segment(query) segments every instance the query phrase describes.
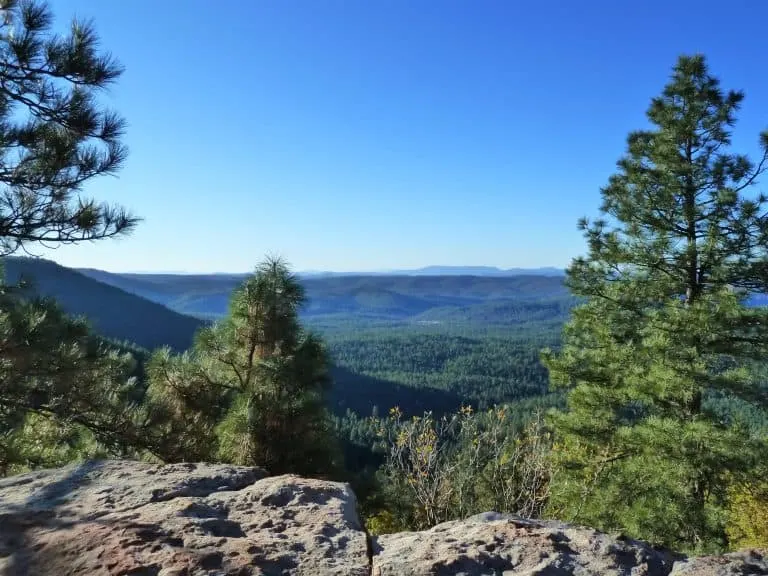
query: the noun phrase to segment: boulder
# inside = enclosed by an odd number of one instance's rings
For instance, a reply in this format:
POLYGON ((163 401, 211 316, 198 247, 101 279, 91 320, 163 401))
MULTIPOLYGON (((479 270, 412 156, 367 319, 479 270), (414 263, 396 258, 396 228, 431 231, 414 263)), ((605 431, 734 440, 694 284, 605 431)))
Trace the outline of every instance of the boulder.
POLYGON ((768 575, 768 551, 749 550, 716 556, 700 556, 676 562, 670 576, 727 576, 768 575))
POLYGON ((423 532, 408 532, 381 536, 373 540, 373 576, 459 575, 468 576, 524 575, 621 575, 666 576, 670 572, 674 558, 670 555, 637 541, 613 537, 593 530, 552 522, 526 520, 515 516, 492 513, 486 513, 463 520, 443 523, 423 532))
POLYGON ((276 574, 369 575, 367 537, 357 517, 355 496, 346 484, 286 476, 267 477, 260 469, 225 465, 186 464, 158 465, 127 461, 96 461, 61 469, 35 472, 0 480, 0 573, 11 575, 143 575, 170 576, 276 574))

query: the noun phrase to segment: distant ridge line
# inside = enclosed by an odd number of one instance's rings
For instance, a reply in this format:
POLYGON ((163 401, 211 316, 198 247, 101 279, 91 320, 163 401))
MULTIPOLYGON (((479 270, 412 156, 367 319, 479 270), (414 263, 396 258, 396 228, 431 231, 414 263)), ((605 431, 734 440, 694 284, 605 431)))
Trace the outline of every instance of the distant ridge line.
MULTIPOLYGON (((566 270, 554 267, 520 268, 510 268, 506 269, 488 266, 439 266, 435 265, 413 269, 406 269, 345 271, 341 272, 335 271, 305 270, 295 273, 300 277, 317 277, 350 276, 360 277, 373 276, 466 276, 489 277, 503 277, 533 275, 538 276, 564 276, 566 270)), ((231 277, 245 277, 251 272, 197 272, 175 271, 125 271, 123 272, 107 272, 127 276, 179 276, 200 277, 204 276, 231 277)), ((86 274, 91 271, 106 272, 106 271, 88 267, 75 269, 86 274)))

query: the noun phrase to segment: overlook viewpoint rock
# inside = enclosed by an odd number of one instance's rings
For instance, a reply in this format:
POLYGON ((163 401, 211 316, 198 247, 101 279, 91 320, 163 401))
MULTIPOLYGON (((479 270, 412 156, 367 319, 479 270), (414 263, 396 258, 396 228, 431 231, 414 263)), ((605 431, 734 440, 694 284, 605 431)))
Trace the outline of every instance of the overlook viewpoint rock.
POLYGON ((629 539, 554 522, 532 521, 492 512, 436 526, 430 530, 369 537, 358 515, 355 495, 346 484, 287 475, 270 477, 258 468, 202 464, 157 465, 131 461, 104 460, 23 474, 0 480, 0 573, 6 575, 140 575, 145 576, 250 575, 413 575, 526 575, 531 576, 590 575, 685 576, 768 575, 768 551, 748 551, 718 556, 687 558, 629 539))

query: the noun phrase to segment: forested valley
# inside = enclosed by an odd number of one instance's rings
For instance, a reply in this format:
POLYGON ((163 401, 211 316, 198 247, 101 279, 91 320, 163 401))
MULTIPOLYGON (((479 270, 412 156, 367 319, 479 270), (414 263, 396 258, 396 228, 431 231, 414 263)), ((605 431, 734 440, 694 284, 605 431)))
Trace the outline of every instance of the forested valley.
POLYGON ((128 274, 70 269, 22 254, 38 244, 77 244, 128 235, 141 222, 124 209, 86 197, 84 183, 117 172, 127 157, 122 116, 102 104, 95 94, 121 77, 122 68, 100 49, 92 25, 76 24, 66 37, 52 34, 53 13, 41 2, 8 2, 8 16, 18 30, 1 34, 0 148, 3 154, 0 242, 5 279, 0 291, 0 473, 6 475, 93 458, 132 458, 158 462, 212 461, 264 467, 271 474, 291 473, 351 482, 371 534, 419 528, 489 510, 584 524, 697 554, 768 544, 768 309, 760 304, 768 291, 768 200, 758 189, 768 162, 768 132, 759 135, 760 157, 753 160, 731 150, 731 134, 744 94, 723 89, 702 55, 682 55, 647 111, 648 128, 628 135, 624 152, 602 192, 598 218, 580 220, 587 253, 574 259, 565 275, 300 277, 280 258, 264 257, 251 274, 208 277, 128 274))

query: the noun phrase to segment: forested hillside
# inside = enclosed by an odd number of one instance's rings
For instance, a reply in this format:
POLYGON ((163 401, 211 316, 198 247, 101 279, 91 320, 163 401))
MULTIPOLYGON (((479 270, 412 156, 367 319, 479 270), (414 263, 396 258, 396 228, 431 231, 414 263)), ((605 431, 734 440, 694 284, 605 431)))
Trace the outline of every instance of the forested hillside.
POLYGON ((28 284, 26 291, 28 295, 38 295, 53 298, 67 312, 75 316, 84 316, 96 332, 108 338, 132 342, 147 349, 169 346, 180 351, 185 350, 192 344, 194 333, 206 323, 200 319, 180 314, 163 306, 112 286, 94 280, 76 271, 47 260, 35 258, 11 257, 3 259, 6 281, 12 285, 22 280, 28 284))
POLYGON ((77 270, 86 276, 163 305, 181 313, 201 317, 215 317, 225 315, 230 295, 245 278, 245 274, 221 275, 141 274, 117 274, 87 268, 77 270))
POLYGON ((383 413, 396 405, 409 416, 431 409, 437 413, 456 411, 463 403, 483 408, 494 404, 545 394, 548 388, 548 376, 538 357, 542 348, 557 345, 559 338, 556 331, 540 327, 535 323, 523 330, 470 331, 460 327, 432 326, 423 327, 393 326, 363 330, 328 329, 320 332, 328 343, 330 354, 336 366, 334 400, 362 415, 370 414, 374 405, 383 413))

